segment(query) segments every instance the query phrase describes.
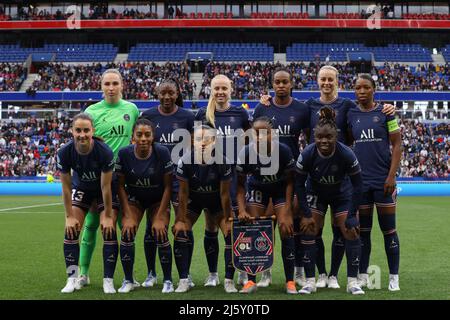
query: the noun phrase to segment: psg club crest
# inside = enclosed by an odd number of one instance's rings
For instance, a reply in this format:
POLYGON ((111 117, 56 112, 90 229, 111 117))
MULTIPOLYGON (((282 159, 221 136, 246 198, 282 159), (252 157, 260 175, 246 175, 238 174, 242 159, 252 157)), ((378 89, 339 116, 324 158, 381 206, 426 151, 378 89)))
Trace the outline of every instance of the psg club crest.
POLYGON ((253 275, 264 271, 271 268, 273 264, 273 221, 269 218, 267 219, 257 219, 247 223, 241 222, 237 219, 233 220, 232 236, 233 252, 232 262, 235 268, 253 275))

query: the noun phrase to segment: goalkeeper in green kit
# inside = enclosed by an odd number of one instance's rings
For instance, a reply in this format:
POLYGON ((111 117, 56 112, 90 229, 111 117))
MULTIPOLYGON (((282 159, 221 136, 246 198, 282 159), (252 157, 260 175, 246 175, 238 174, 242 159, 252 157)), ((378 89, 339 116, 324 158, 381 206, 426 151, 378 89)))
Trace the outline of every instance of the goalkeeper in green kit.
MULTIPOLYGON (((104 96, 103 100, 88 107, 85 111, 93 118, 95 131, 95 136, 101 137, 114 153, 115 159, 120 149, 130 144, 133 131, 133 127, 139 115, 139 111, 135 104, 129 102, 122 99, 123 81, 121 74, 117 69, 108 69, 103 74, 101 78, 101 86, 104 96)), ((95 248, 98 226, 99 228, 99 213, 91 211, 92 207, 90 211, 86 216, 80 249, 80 275, 78 281, 78 285, 82 287, 90 283, 88 273, 92 255, 95 248)), ((112 191, 113 195, 118 193, 118 185, 117 180, 113 175, 112 191)), ((120 225, 122 219, 118 219, 120 225)))

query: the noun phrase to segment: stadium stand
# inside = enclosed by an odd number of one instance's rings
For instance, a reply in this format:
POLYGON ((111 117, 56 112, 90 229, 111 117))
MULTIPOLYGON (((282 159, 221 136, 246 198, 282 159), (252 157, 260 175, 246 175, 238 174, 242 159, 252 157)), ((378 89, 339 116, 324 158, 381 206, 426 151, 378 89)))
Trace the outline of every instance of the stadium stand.
POLYGON ((18 91, 22 83, 26 77, 26 69, 22 65, 16 64, 4 63, 0 63, 0 91, 18 91))
POLYGON ((431 53, 430 49, 421 46, 417 44, 389 44, 385 47, 367 47, 361 43, 295 43, 286 48, 286 57, 287 61, 313 61, 319 57, 323 60, 327 58, 330 61, 348 61, 347 53, 373 53, 373 60, 382 62, 386 61, 401 62, 432 62, 431 53))
POLYGON ((273 61, 274 48, 265 43, 179 43, 173 44, 163 43, 141 43, 131 48, 128 60, 131 61, 184 61, 188 52, 213 52, 213 60, 220 61, 273 61))
POLYGON ((105 62, 112 62, 115 58, 119 49, 111 44, 47 44, 40 48, 39 47, 31 48, 22 48, 17 44, 15 45, 0 45, 0 62, 23 62, 28 58, 30 54, 50 54, 54 55, 54 61, 63 62, 90 62, 94 61, 105 62))
POLYGON ((161 81, 165 79, 172 78, 177 80, 181 87, 182 93, 185 98, 189 96, 189 86, 192 85, 189 81, 189 71, 188 66, 184 63, 167 63, 162 65, 126 62, 127 63, 116 64, 112 63, 103 65, 98 63, 87 65, 66 65, 59 63, 52 63, 38 70, 38 78, 33 83, 31 89, 42 91, 87 91, 100 90, 100 83, 101 75, 106 69, 113 68, 119 69, 124 79, 124 98, 142 100, 153 99, 157 97, 156 88, 161 81))
MULTIPOLYGON (((446 64, 442 66, 432 64, 413 66, 395 63, 386 63, 382 66, 372 68, 372 76, 376 83, 378 91, 447 91, 450 87, 450 65, 446 64)), ((233 80, 234 90, 234 99, 258 99, 261 94, 267 92, 271 87, 270 79, 274 70, 283 65, 270 63, 263 64, 254 62, 231 64, 211 62, 206 66, 199 98, 208 98, 210 91, 209 82, 216 74, 223 73, 233 80)), ((295 90, 318 90, 317 81, 317 74, 323 63, 306 63, 300 62, 286 65, 293 75, 295 90)), ((331 64, 339 70, 339 90, 352 90, 354 81, 358 71, 348 63, 331 64)))

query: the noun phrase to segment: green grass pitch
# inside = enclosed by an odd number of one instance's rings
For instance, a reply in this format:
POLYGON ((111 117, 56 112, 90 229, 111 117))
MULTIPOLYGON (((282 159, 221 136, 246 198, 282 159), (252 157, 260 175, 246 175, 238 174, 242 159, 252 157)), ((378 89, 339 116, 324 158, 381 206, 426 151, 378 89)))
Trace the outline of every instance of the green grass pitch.
MULTIPOLYGON (((276 239, 275 260, 273 272, 273 284, 268 288, 258 290, 256 294, 250 296, 224 294, 222 285, 215 288, 204 288, 203 283, 208 271, 203 248, 203 220, 202 216, 194 227, 195 237, 195 247, 191 271, 196 287, 186 294, 162 294, 162 273, 157 259, 158 283, 155 288, 147 289, 139 288, 129 294, 104 295, 102 289, 102 238, 98 237, 90 273, 91 285, 73 294, 64 295, 59 292, 65 284, 65 268, 63 254, 63 237, 64 215, 60 197, 36 197, 0 196, 0 276, 1 280, 0 299, 193 299, 240 299, 292 299, 296 300, 339 299, 449 299, 448 274, 450 231, 450 215, 448 209, 448 197, 407 197, 399 198, 397 224, 401 246, 400 273, 400 283, 401 291, 392 293, 387 290, 388 272, 383 240, 375 214, 372 235, 372 250, 371 265, 378 265, 381 269, 381 290, 366 290, 366 295, 355 297, 345 293, 346 276, 344 259, 339 276, 340 290, 320 289, 317 293, 310 296, 289 296, 284 293, 284 278, 280 250, 280 243, 278 233, 276 239)), ((143 236, 144 228, 142 224, 137 237, 135 272, 135 276, 141 282, 146 278, 146 268, 143 247, 143 236)), ((330 264, 331 229, 328 214, 324 234, 327 269, 330 264)), ((117 289, 120 285, 123 277, 122 266, 119 259, 116 270, 115 283, 117 289)), ((223 238, 220 236, 219 274, 223 282, 223 238)), ((177 270, 173 262, 173 278, 176 286, 178 280, 177 270)))

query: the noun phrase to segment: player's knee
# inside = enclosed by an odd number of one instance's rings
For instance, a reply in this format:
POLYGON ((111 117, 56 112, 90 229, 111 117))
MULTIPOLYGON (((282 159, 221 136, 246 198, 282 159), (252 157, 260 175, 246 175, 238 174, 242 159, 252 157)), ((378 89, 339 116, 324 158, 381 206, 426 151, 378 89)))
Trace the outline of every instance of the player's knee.
POLYGON ((396 231, 396 219, 394 214, 382 214, 379 216, 379 220, 381 231, 382 229, 383 234, 388 234, 392 233, 396 231))

